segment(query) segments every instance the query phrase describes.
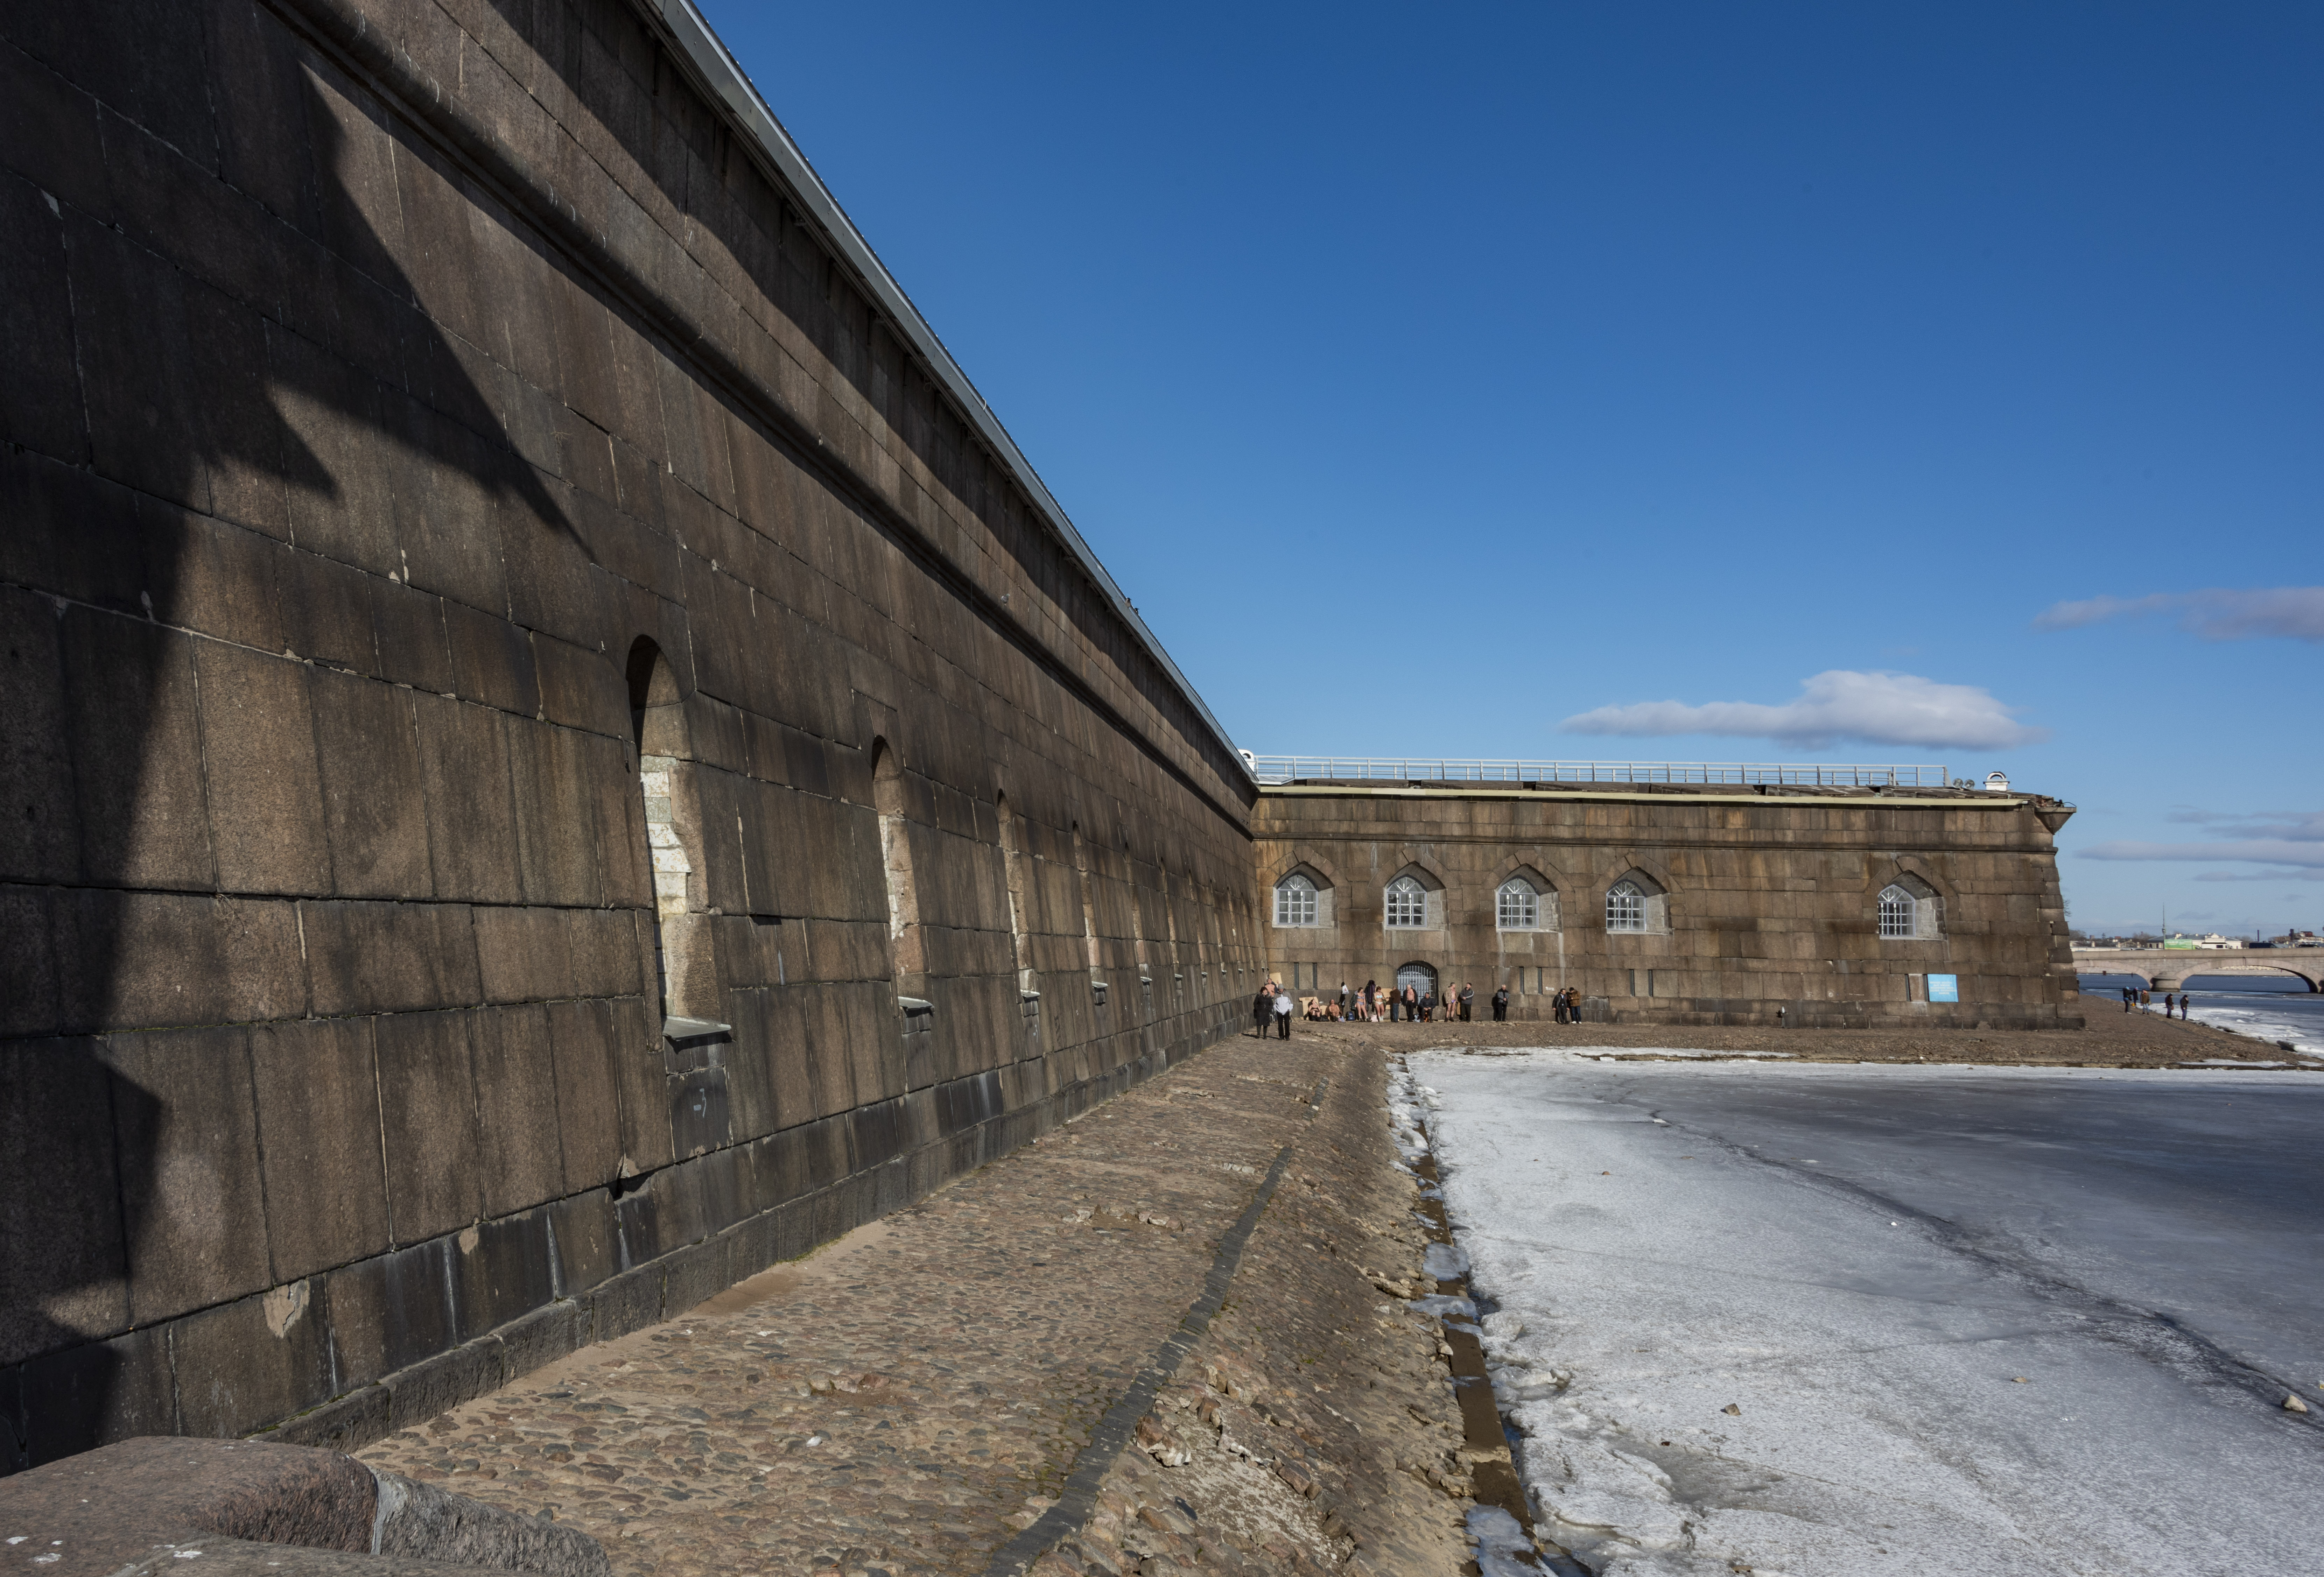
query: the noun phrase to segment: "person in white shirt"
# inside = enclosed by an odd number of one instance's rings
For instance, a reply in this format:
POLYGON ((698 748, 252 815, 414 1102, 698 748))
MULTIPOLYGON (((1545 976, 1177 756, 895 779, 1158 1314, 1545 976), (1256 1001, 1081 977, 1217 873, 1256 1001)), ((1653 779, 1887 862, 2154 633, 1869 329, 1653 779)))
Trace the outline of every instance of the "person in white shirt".
POLYGON ((1279 989, 1274 1003, 1274 1014, 1278 1038, 1287 1040, 1290 1037, 1290 1025, 1295 1005, 1289 994, 1279 989))

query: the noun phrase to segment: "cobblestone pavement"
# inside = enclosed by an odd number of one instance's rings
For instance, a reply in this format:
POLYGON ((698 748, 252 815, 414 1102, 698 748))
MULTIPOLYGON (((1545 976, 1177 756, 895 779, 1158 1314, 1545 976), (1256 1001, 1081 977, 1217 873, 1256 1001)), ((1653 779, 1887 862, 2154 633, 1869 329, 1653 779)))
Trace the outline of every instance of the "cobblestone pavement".
POLYGON ((678 1320, 595 1347, 361 1453, 375 1465, 583 1527, 604 1542, 622 1577, 704 1572, 977 1573, 1058 1499, 1093 1428, 1199 1297, 1222 1235, 1251 1202, 1283 1146, 1291 1154, 1216 1318, 1138 1426, 1137 1444, 1106 1465, 1093 1513, 1034 1567, 1041 1573, 1221 1571, 1454 1572, 1469 1556, 1462 1529, 1470 1483, 1436 1323, 1408 1313, 1398 1297, 1425 1294, 1412 1178, 1397 1168, 1383 1111, 1385 1069, 1373 1036, 1345 1032, 1279 1041, 1232 1038, 881 1222, 730 1290, 678 1320))

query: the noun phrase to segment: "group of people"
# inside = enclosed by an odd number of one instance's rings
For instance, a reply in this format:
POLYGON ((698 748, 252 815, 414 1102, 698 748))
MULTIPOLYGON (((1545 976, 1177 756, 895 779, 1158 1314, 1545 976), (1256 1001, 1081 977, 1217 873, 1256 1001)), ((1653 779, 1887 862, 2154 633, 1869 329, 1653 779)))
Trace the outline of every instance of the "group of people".
MULTIPOLYGON (((1296 1001, 1279 982, 1269 979, 1252 1000, 1253 1034, 1264 1038, 1271 1020, 1278 1038, 1289 1038, 1291 1019, 1296 1014, 1313 1021, 1347 1022, 1471 1022, 1476 994, 1472 984, 1448 985, 1440 998, 1433 984, 1383 988, 1371 979, 1357 989, 1342 981, 1336 997, 1312 996, 1296 1001)), ((1556 992, 1552 1002, 1557 1023, 1581 1023, 1583 1012, 1578 989, 1569 987, 1556 992)), ((1507 1022, 1510 991, 1504 985, 1492 992, 1489 1000, 1493 1021, 1507 1022)))
MULTIPOLYGON (((2126 1013, 2135 1007, 2141 1010, 2151 1010, 2151 992, 2147 989, 2125 987, 2121 989, 2126 1013)), ((2188 1017, 2189 998, 2183 991, 2176 997, 2176 1017, 2182 1019, 2188 1017)), ((2174 1017, 2172 994, 2167 991, 2161 995, 2166 1019, 2174 1017)))

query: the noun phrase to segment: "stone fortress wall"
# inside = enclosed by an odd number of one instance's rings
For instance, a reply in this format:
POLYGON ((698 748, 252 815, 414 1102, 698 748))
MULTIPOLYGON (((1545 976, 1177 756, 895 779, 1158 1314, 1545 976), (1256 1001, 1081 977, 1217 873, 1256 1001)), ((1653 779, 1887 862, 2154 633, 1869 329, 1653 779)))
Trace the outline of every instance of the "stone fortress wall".
POLYGON ((1862 1026, 2080 1027, 2081 1019, 2052 838, 2072 809, 2047 797, 1962 789, 1646 785, 1397 785, 1314 781, 1264 787, 1253 822, 1271 969, 1305 993, 1394 979, 1402 966, 1423 965, 1440 982, 1474 983, 1480 1019, 1496 986, 1510 988, 1512 1019, 1548 1019, 1554 992, 1576 987, 1591 1022, 1775 1024, 1862 1026), (1280 925, 1271 891, 1295 877, 1314 885, 1314 923, 1280 925), (1895 887, 1913 897, 1912 936, 1882 936, 1879 894, 1895 887), (1609 929, 1608 891, 1626 879, 1639 892, 1639 931, 1609 929), (1497 895, 1514 878, 1535 891, 1532 925, 1507 925, 1497 895), (1406 877, 1420 888, 1415 925, 1390 927, 1388 885, 1406 877), (1957 976, 1959 1002, 1929 1001, 1929 975, 1957 976))
POLYGON ((2074 1021, 2043 800, 1259 786, 948 356, 679 0, 198 0, 98 4, 0 10, 0 1472, 143 1433, 364 1443, 590 1342, 639 1327, 918 1195, 1240 1025, 1263 969, 1388 978, 1405 962, 1520 988, 1520 1017, 1571 981, 1603 1016, 2042 1023, 2074 1021), (1897 877, 1923 884, 1941 932, 1890 944, 1868 931, 1868 894, 1897 877), (1589 918, 1625 872, 1652 885, 1647 931, 1610 936, 1589 918), (1494 888, 1525 869, 1556 923, 1519 934, 1495 924, 1494 888), (1316 874, 1318 926, 1271 927, 1271 886, 1296 867, 1316 874), (1381 893, 1409 871, 1421 926, 1388 933, 1381 893), (1959 1010, 1908 1002, 1913 977, 1960 973, 1959 1010))
POLYGON ((679 5, 445 0, 104 0, 0 13, 0 606, 8 669, 0 704, 0 1471, 137 1434, 244 1434, 288 1419, 282 1439, 360 1443, 590 1341, 636 1327, 927 1191, 1240 1023, 1257 972, 1247 820, 1255 788, 1228 742, 810 174, 793 180, 710 75, 679 5))

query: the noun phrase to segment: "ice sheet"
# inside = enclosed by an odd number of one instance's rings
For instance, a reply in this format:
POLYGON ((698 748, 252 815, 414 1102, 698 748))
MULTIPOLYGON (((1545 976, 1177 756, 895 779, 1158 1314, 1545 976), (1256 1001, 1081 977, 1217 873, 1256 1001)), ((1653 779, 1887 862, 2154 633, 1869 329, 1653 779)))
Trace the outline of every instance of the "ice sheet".
POLYGON ((2314 1162, 2268 1171, 2324 1117, 2324 1084, 2312 1074, 1595 1064, 1579 1050, 1508 1056, 1415 1056, 1404 1111, 1428 1116, 1503 1408, 1526 1434, 1519 1467, 1549 1532, 1607 1577, 1721 1577, 1745 1568, 1800 1577, 1917 1577, 1932 1570, 2128 1574, 2324 1572, 2316 1486, 2324 1431, 2280 1409, 2282 1386, 2324 1402, 2324 1349, 2313 1336, 2324 1291, 2313 1252, 2314 1162), (2206 1321, 2232 1325, 2233 1305, 2264 1309, 2280 1342, 2207 1333, 2206 1321), (1843 1121, 1849 1093, 1877 1080, 1881 1120, 1843 1121), (2045 1110, 2063 1114, 2004 1132, 1975 1112, 2045 1110), (2089 1194, 2123 1177, 2136 1210, 2089 1194), (2185 1158, 2208 1145, 2221 1159, 2211 1180, 2185 1158), (2089 1135, 2063 1133, 2074 1111, 2101 1116, 2089 1135), (2179 1296, 2164 1318, 2131 1293, 2179 1296))

